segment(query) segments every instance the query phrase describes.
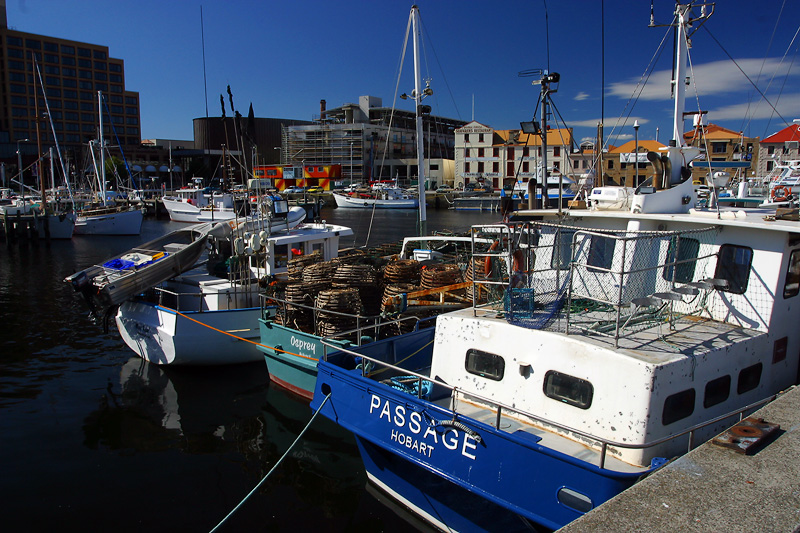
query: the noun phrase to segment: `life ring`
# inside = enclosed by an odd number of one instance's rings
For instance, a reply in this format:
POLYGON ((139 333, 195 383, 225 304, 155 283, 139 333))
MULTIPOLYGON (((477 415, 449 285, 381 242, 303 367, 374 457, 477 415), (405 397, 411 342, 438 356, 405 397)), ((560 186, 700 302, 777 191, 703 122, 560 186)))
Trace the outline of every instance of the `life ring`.
POLYGON ((773 201, 780 202, 786 201, 791 193, 790 189, 785 186, 777 186, 772 189, 772 195, 773 201))
MULTIPOLYGON (((491 263, 492 257, 487 255, 484 261, 484 275, 487 276, 491 273, 491 263)), ((499 240, 495 240, 492 244, 487 252, 488 253, 492 252, 497 248, 499 244, 499 240)))

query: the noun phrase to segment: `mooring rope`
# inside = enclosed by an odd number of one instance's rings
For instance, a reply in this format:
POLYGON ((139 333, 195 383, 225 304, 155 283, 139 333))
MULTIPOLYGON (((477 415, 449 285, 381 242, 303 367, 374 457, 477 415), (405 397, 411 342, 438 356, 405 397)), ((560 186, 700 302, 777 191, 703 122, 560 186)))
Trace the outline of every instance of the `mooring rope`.
POLYGON ((289 453, 299 441, 318 415, 330 397, 330 393, 328 393, 305 427, 300 433, 295 440, 289 447, 283 455, 263 478, 242 500, 237 506, 233 509, 212 529, 210 533, 214 533, 219 528, 244 504, 269 477, 283 461, 287 457, 289 453))

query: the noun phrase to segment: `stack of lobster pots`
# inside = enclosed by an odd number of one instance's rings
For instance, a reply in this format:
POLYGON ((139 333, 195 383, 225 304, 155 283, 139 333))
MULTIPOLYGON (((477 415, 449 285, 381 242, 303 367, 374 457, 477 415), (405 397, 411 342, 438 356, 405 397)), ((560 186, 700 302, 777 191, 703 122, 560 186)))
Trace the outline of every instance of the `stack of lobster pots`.
MULTIPOLYGON (((358 327, 356 315, 359 315, 362 305, 358 288, 334 288, 321 291, 316 298, 316 305, 318 312, 316 323, 316 334, 320 336, 337 336, 342 339, 342 333, 354 330, 358 327)), ((346 337, 355 341, 355 333, 346 337)))
POLYGON ((395 313, 400 311, 397 304, 398 300, 392 297, 399 295, 420 290, 419 286, 421 269, 419 261, 411 259, 395 259, 386 265, 383 272, 385 285, 386 284, 383 294, 381 309, 384 313, 395 313))
POLYGON ((367 264, 342 264, 337 269, 333 277, 332 288, 354 288, 358 290, 364 314, 368 316, 377 315, 380 313, 381 296, 381 276, 374 266, 367 264))

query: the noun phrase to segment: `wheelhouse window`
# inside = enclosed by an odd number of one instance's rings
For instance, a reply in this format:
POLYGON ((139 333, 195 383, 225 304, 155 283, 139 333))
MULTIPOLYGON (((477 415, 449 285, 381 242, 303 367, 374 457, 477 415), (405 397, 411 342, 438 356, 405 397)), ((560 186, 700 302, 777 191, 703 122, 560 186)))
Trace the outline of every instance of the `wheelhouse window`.
POLYGON ((616 239, 605 237, 598 235, 592 235, 591 239, 587 264, 590 270, 610 271, 611 270, 615 247, 616 243, 616 239))
POLYGON ((567 270, 569 268, 572 257, 572 241, 575 232, 558 228, 557 232, 551 262, 551 268, 562 270, 567 270))
POLYGON ((717 265, 714 278, 723 279, 728 281, 728 286, 719 290, 736 294, 743 294, 747 288, 753 255, 753 249, 746 247, 727 244, 721 246, 719 251, 717 265))
POLYGON ((555 371, 548 371, 545 376, 543 390, 545 395, 550 398, 583 409, 588 409, 591 405, 593 397, 593 385, 589 381, 555 371))
POLYGON ((710 381, 706 384, 703 404, 705 408, 709 408, 713 406, 721 403, 727 400, 730 394, 731 378, 728 374, 710 381))
POLYGON ((665 401, 662 416, 662 422, 665 426, 688 417, 693 413, 696 394, 694 389, 688 389, 669 396, 665 401))
POLYGON ((783 293, 784 298, 788 298, 796 296, 800 291, 800 249, 792 251, 790 256, 787 271, 783 293))
POLYGON ((762 363, 758 363, 740 371, 738 378, 737 389, 737 394, 742 394, 751 391, 758 387, 762 371, 762 363))
POLYGON ((700 244, 698 240, 689 238, 683 238, 673 237, 670 242, 667 254, 667 259, 663 274, 664 280, 673 281, 679 283, 687 283, 692 281, 694 277, 696 262, 699 252, 700 244))
POLYGON ((503 379, 505 366, 504 359, 498 355, 474 349, 469 349, 466 354, 465 367, 469 373, 493 380, 498 381, 503 379))

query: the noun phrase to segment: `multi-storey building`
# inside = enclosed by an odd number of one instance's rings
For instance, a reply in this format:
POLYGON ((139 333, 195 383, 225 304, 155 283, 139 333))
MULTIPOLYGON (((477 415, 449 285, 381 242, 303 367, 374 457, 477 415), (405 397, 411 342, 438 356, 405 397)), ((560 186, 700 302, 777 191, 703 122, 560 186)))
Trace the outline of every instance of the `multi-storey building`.
MULTIPOLYGON (((522 133, 520 130, 494 130, 490 127, 475 121, 455 130, 455 187, 463 187, 470 183, 481 183, 490 185, 494 189, 502 188, 506 179, 525 183, 538 175, 537 171, 542 157, 542 139, 540 135, 522 133)), ((570 174, 570 154, 573 150, 574 143, 571 128, 547 130, 547 163, 550 174, 570 174)))
MULTIPOLYGON (((758 164, 758 150, 759 138, 744 137, 742 132, 737 132, 715 124, 703 124, 697 119, 694 128, 684 134, 684 142, 688 145, 703 149, 706 153, 706 161, 729 164, 726 169, 742 178, 752 176, 758 164)), ((704 182, 709 170, 698 164, 693 167, 692 177, 695 182, 704 182)))
POLYGON ((800 124, 794 123, 763 139, 759 144, 758 157, 756 171, 758 176, 766 176, 775 169, 777 164, 789 160, 800 160, 800 124))
POLYGON ((666 146, 656 140, 646 140, 629 141, 619 147, 611 147, 603 157, 604 177, 603 184, 613 184, 631 187, 636 187, 652 174, 652 168, 647 158, 647 153, 651 151, 658 152, 660 148, 666 146))
MULTIPOLYGON (((412 185, 419 175, 416 145, 416 116, 414 112, 383 107, 381 98, 370 96, 360 96, 358 104, 349 103, 337 108, 327 109, 324 99, 320 104, 320 114, 311 125, 294 125, 283 128, 281 162, 285 165, 341 165, 343 182, 348 183, 369 180, 397 180, 404 185, 412 185)), ((423 113, 423 138, 425 173, 428 189, 445 183, 452 184, 454 149, 454 130, 464 125, 462 121, 423 113)))

